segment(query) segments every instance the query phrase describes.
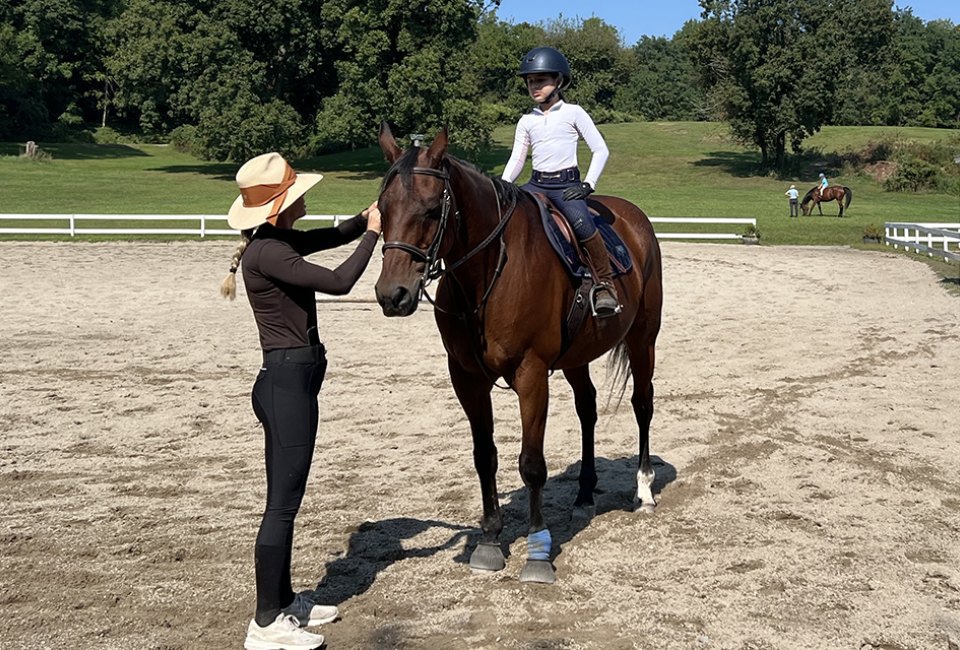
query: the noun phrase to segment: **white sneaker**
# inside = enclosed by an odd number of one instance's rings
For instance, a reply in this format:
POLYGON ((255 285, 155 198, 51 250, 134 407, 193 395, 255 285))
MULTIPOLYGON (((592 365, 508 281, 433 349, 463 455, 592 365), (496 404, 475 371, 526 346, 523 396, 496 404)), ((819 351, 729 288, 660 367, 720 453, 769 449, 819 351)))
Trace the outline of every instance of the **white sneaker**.
POLYGON ((338 618, 339 614, 337 607, 333 606, 317 605, 304 591, 296 594, 292 603, 282 610, 282 614, 294 617, 302 627, 320 625, 332 622, 338 618))
POLYGON ((294 617, 281 613, 274 622, 264 627, 260 627, 254 619, 250 621, 244 645, 245 650, 311 650, 318 648, 324 644, 324 636, 302 630, 298 621, 294 617))

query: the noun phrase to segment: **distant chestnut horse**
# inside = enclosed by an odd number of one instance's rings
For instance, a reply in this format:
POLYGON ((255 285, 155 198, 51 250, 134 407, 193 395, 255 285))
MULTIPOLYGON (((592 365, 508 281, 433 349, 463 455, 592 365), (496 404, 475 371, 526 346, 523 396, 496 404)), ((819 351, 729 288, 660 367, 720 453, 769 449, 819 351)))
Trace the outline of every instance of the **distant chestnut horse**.
POLYGON ((639 460, 635 504, 642 513, 654 511, 653 473, 649 452, 649 428, 653 411, 655 345, 661 322, 662 289, 660 247, 645 213, 626 200, 602 195, 595 199, 614 214, 613 225, 632 255, 632 269, 615 281, 624 308, 618 315, 598 320, 588 314, 580 332, 572 341, 564 341, 564 321, 575 299, 577 287, 547 240, 533 196, 448 154, 445 128, 427 149, 414 146, 403 152, 397 145, 386 123, 381 126, 379 142, 391 166, 386 174, 379 199, 384 237, 382 271, 375 287, 378 301, 387 317, 413 315, 428 282, 438 277, 434 315, 447 353, 450 380, 471 426, 474 464, 479 477, 483 509, 481 541, 470 556, 470 567, 494 572, 506 566, 499 539, 503 526, 496 479, 498 464, 491 396, 492 385, 501 377, 518 396, 523 430, 518 470, 529 491, 528 558, 520 577, 522 581, 553 583, 555 576, 550 560, 552 542, 541 510, 547 473, 543 446, 548 407, 548 375, 552 369, 561 369, 573 390, 582 432, 582 462, 573 516, 588 518, 595 512, 593 492, 597 483, 594 453, 594 430, 597 419, 596 392, 587 365, 611 349, 625 386, 628 367, 633 379, 632 404, 639 427, 639 460))
POLYGON ((843 217, 845 210, 849 205, 852 199, 852 191, 849 187, 843 186, 829 186, 821 192, 818 185, 807 192, 801 203, 801 208, 803 215, 808 216, 812 213, 813 206, 817 207, 821 216, 823 215, 821 203, 836 200, 839 206, 839 212, 838 217, 843 217))

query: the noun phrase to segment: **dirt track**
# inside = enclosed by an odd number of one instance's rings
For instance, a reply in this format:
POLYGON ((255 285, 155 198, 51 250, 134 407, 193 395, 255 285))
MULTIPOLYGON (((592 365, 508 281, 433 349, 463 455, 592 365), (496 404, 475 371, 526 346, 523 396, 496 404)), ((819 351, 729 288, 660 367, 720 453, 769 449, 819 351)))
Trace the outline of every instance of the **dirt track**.
MULTIPOLYGON (((944 649, 960 640, 960 301, 947 294, 927 267, 900 255, 836 249, 698 245, 665 243, 666 306, 655 381, 657 393, 651 448, 656 457, 661 506, 652 518, 629 512, 636 453, 636 427, 628 408, 601 416, 597 436, 600 477, 598 515, 585 527, 568 523, 580 443, 570 392, 559 373, 551 381, 546 507, 554 535, 558 581, 552 588, 518 583, 525 552, 526 502, 514 461, 519 450, 518 412, 512 393, 495 394, 509 565, 499 575, 472 575, 464 561, 474 542, 480 506, 466 426, 446 377, 443 352, 428 309, 409 319, 384 319, 374 303, 323 303, 319 318, 331 365, 321 398, 320 441, 296 539, 293 569, 300 586, 340 605, 344 620, 322 628, 331 648, 721 649, 944 649)), ((226 304, 215 294, 233 243, 5 243, 0 248, 8 270, 0 282, 0 500, 0 648, 239 648, 253 607, 252 546, 263 500, 262 436, 249 404, 249 390, 259 362, 255 329, 245 298, 226 304)), ((370 299, 378 268, 376 259, 352 297, 370 299)), ((599 363, 594 373, 603 395, 608 389, 599 363)), ((333 264, 343 252, 315 258, 333 264)))

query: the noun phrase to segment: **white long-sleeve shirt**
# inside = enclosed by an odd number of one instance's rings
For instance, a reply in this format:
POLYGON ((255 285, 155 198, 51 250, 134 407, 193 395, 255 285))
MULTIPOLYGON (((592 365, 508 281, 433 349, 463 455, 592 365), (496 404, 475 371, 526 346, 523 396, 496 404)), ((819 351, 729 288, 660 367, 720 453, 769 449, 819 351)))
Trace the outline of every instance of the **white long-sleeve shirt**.
POLYGON ((550 173, 577 166, 577 147, 580 136, 584 138, 592 153, 590 165, 584 180, 594 188, 609 156, 609 151, 602 136, 585 110, 580 106, 559 101, 545 113, 539 107, 520 118, 517 126, 512 154, 502 174, 503 181, 513 182, 523 169, 528 150, 532 148, 533 168, 537 171, 550 173))

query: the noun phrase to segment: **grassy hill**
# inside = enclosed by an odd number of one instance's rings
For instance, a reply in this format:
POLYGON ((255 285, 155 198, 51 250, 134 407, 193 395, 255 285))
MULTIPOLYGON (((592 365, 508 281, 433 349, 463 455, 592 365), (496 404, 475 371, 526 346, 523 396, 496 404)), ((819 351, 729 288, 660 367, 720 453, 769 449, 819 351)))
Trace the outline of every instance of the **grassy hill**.
MULTIPOLYGON (((890 193, 869 175, 828 167, 835 154, 864 149, 869 143, 887 139, 946 143, 960 151, 960 139, 956 130, 879 127, 827 127, 805 143, 808 152, 801 178, 780 178, 755 174, 759 155, 734 143, 721 124, 687 122, 611 124, 600 126, 612 153, 598 188, 600 193, 620 195, 635 202, 651 216, 755 216, 767 244, 858 244, 865 224, 896 220, 929 221, 960 221, 960 196, 935 193, 890 193), (824 207, 824 215, 788 220, 785 191, 792 182, 803 192, 813 186, 819 170, 825 171, 833 184, 850 186, 855 194, 846 219, 836 219, 836 203, 824 207)), ((17 144, 0 144, 0 204, 6 213, 154 213, 223 214, 237 193, 233 178, 238 165, 201 161, 162 145, 107 145, 39 143, 52 159, 32 162, 17 157, 17 144)), ((309 212, 325 214, 354 214, 375 199, 386 164, 378 147, 294 162, 299 171, 322 171, 326 179, 307 196, 309 212)), ((508 158, 513 134, 512 126, 496 130, 494 148, 475 162, 491 173, 499 173, 508 158)), ((590 152, 583 147, 579 158, 585 171, 590 152)))

